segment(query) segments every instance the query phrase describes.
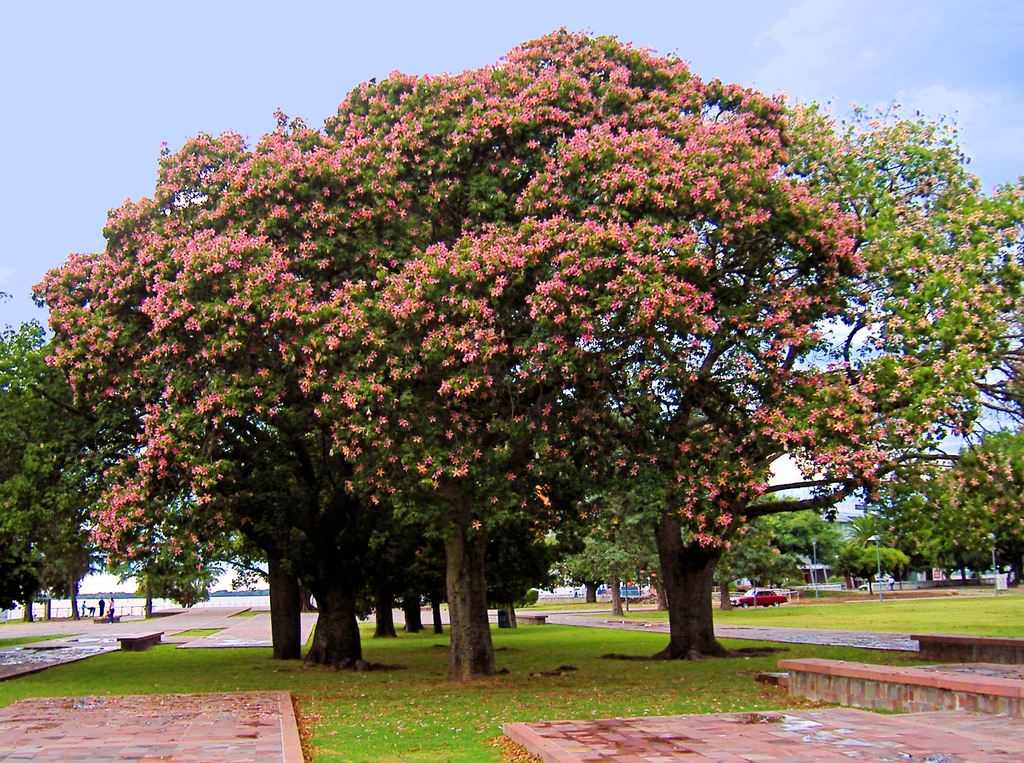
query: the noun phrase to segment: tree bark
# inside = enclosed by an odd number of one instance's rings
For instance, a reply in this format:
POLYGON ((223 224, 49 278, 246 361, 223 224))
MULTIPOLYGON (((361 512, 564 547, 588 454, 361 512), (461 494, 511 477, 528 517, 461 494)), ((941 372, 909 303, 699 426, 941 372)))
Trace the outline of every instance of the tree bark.
POLYGON ((611 614, 618 617, 624 617, 621 593, 621 584, 619 579, 616 575, 609 580, 609 585, 611 592, 612 605, 611 614))
POLYGON ((714 572, 721 550, 713 547, 703 547, 693 542, 684 544, 680 524, 671 511, 666 511, 655 531, 663 582, 667 594, 670 629, 670 644, 654 657, 660 659, 697 659, 703 656, 725 656, 729 653, 717 641, 714 634, 712 597, 714 572))
POLYGON ((78 600, 79 581, 75 580, 69 580, 69 589, 71 593, 71 611, 72 619, 76 621, 80 619, 78 600))
POLYGON ((652 588, 655 594, 657 603, 656 607, 656 611, 667 611, 668 607, 667 599, 665 593, 663 584, 659 581, 655 584, 652 580, 652 588))
POLYGON ((396 638, 397 634, 395 629, 393 612, 394 598, 389 588, 383 584, 377 584, 375 594, 375 627, 374 638, 396 638))
POLYGON ((587 603, 597 603, 597 590, 599 586, 598 582, 585 583, 586 596, 585 601, 587 603))
POLYGON ((152 588, 150 583, 147 579, 146 583, 145 594, 145 608, 144 615, 146 619, 152 618, 153 614, 153 603, 152 588))
POLYGON ((33 605, 32 598, 23 603, 24 608, 23 615, 23 622, 34 622, 33 605))
POLYGON ((431 595, 431 605, 433 625, 433 632, 436 634, 443 634, 443 624, 441 616, 441 596, 439 592, 436 592, 431 595))
POLYGON ((485 531, 472 529, 470 510, 464 504, 455 508, 449 535, 445 539, 447 592, 449 608, 451 641, 449 665, 449 678, 455 681, 466 682, 476 677, 495 674, 495 666, 488 614, 484 563, 487 540, 485 531))
POLYGON ((273 655, 273 659, 284 660, 301 659, 301 607, 300 588, 296 577, 276 557, 268 556, 268 579, 270 591, 271 626, 273 655))
POLYGON ((517 628, 517 624, 515 608, 513 604, 506 604, 503 608, 505 612, 508 628, 512 629, 517 628))
POLYGON ((423 630, 422 616, 420 604, 420 599, 418 595, 408 595, 402 598, 402 606, 405 622, 404 630, 410 633, 417 633, 423 630))
POLYGON ((337 668, 348 668, 365 669, 367 665, 362 658, 360 637, 356 615, 355 596, 346 582, 334 577, 325 575, 310 586, 318 604, 319 614, 311 647, 305 658, 305 665, 325 665, 337 668))
POLYGON ((721 587, 721 592, 720 609, 727 611, 733 609, 730 594, 730 580, 725 580, 721 587))

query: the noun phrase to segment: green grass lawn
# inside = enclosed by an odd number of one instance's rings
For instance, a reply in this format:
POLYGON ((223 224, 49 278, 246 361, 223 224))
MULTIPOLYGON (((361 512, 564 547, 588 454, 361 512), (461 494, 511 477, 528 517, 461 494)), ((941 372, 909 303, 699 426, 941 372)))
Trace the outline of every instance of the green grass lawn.
MULTIPOLYGON (((771 709, 806 704, 778 689, 754 682, 753 673, 774 668, 778 657, 814 657, 908 664, 911 656, 873 651, 791 645, 789 652, 766 656, 687 662, 632 662, 600 659, 606 653, 652 654, 665 644, 665 635, 550 626, 494 631, 498 664, 511 672, 460 686, 446 681, 448 635, 404 634, 397 639, 375 640, 364 630, 366 658, 400 668, 358 674, 317 669, 303 670, 297 662, 274 662, 268 649, 177 649, 165 644, 144 652, 114 652, 0 684, 0 706, 25 697, 177 693, 285 689, 297 696, 302 725, 316 763, 349 761, 500 762, 502 753, 493 744, 503 722, 771 709), (537 675, 568 665, 578 669, 557 675, 537 675)), ((749 646, 751 642, 725 642, 732 647, 749 646)))
POLYGON ((26 637, 6 638, 0 639, 0 648, 7 648, 24 644, 64 638, 59 635, 46 635, 44 636, 34 636, 26 637))
MULTIPOLYGON (((1024 637, 1024 595, 983 596, 939 598, 849 602, 833 604, 806 604, 764 608, 738 609, 727 611, 715 610, 715 622, 723 624, 795 627, 913 633, 983 635, 1009 637, 1024 637)), ((667 621, 667 613, 650 611, 634 612, 628 616, 635 619, 667 621)))
POLYGON ((207 628, 205 629, 191 629, 186 631, 182 631, 174 634, 175 637, 181 636, 190 637, 202 637, 221 632, 226 628, 207 628))

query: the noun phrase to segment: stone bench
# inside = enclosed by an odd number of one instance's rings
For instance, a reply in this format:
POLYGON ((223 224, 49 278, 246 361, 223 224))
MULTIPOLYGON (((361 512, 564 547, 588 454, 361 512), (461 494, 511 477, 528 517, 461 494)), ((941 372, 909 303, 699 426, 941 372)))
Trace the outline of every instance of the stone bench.
POLYGON ((546 624, 547 615, 531 614, 517 614, 516 617, 517 623, 520 623, 524 625, 541 625, 546 624))
POLYGON ((911 638, 918 641, 920 653, 922 657, 939 661, 960 662, 982 662, 1019 665, 1024 663, 1024 638, 1010 638, 946 635, 912 635, 911 638))
POLYGON ((112 618, 106 616, 102 617, 93 618, 93 622, 96 624, 101 624, 114 622, 119 623, 122 616, 115 616, 111 619, 112 618))
POLYGON ((143 651, 160 642, 164 631, 147 633, 121 636, 117 637, 121 651, 143 651))
POLYGON ((934 669, 874 665, 823 659, 779 660, 778 669, 789 671, 789 689, 791 695, 844 706, 909 713, 956 710, 1024 718, 1024 680, 972 673, 959 673, 934 669))

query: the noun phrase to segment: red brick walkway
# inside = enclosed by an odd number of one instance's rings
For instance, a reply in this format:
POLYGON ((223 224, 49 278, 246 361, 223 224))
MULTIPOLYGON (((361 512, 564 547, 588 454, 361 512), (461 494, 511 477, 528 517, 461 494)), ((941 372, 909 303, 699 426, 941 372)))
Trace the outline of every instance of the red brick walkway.
POLYGON ((505 725, 505 735, 548 763, 809 763, 1018 763, 1024 760, 1024 721, 997 716, 947 712, 906 715, 882 715, 855 709, 803 709, 791 711, 579 721, 563 721, 505 725))
POLYGON ((220 694, 28 699, 0 709, 0 761, 7 763, 275 763, 303 763, 290 696, 286 691, 220 694))

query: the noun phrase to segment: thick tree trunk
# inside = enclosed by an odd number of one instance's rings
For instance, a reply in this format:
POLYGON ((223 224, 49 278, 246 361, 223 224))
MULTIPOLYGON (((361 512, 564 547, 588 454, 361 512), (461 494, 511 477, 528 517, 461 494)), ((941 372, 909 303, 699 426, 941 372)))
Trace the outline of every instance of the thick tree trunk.
POLYGON ((585 602, 588 603, 597 603, 597 591, 600 584, 596 582, 595 582, 585 584, 586 595, 585 602))
POLYGON ((402 606, 405 622, 404 630, 410 633, 417 633, 423 630, 422 615, 420 604, 420 599, 418 595, 406 595, 402 601, 402 606))
POLYGON ((725 610, 732 610, 732 606, 730 594, 730 580, 725 580, 721 587, 721 592, 720 609, 725 610))
POLYGON ((24 610, 23 611, 23 622, 34 622, 33 605, 32 598, 23 603, 24 610))
POLYGON ((715 567, 721 552, 718 548, 702 547, 695 543, 683 544, 680 522, 667 511, 655 531, 663 582, 667 593, 670 630, 669 646, 654 656, 660 659, 696 659, 702 656, 724 656, 729 653, 717 641, 714 634, 712 594, 715 567))
POLYGON ((76 621, 80 619, 78 600, 79 581, 75 580, 71 580, 69 583, 69 587, 71 594, 71 611, 72 619, 76 621))
POLYGON ((476 677, 495 674, 495 666, 488 614, 484 564, 487 539, 485 532, 472 530, 471 515, 467 506, 455 510, 449 535, 445 540, 447 589, 451 631, 449 678, 455 681, 466 682, 476 677))
POLYGON ((656 611, 667 611, 668 607, 667 598, 665 593, 663 584, 659 580, 656 584, 653 580, 651 586, 655 594, 657 604, 656 605, 656 611))
POLYGON ((325 576, 311 587, 318 604, 319 614, 311 647, 305 658, 306 665, 325 665, 337 668, 349 668, 364 669, 368 667, 362 658, 360 637, 356 614, 355 597, 348 584, 337 577, 325 576))
POLYGON ((147 579, 145 593, 145 610, 144 614, 146 619, 152 618, 153 614, 153 604, 152 587, 147 579))
POLYGON ((612 606, 611 613, 613 616, 624 617, 621 593, 621 584, 618 577, 612 577, 609 582, 611 593, 612 606))
POLYGON ((508 628, 517 628, 517 622, 515 608, 513 604, 507 604, 503 607, 506 617, 506 621, 508 625, 508 628))
POLYGON ((393 612, 394 602, 393 592, 385 585, 379 583, 376 587, 375 604, 375 618, 376 626, 373 638, 396 638, 397 634, 395 629, 393 612))
POLYGON ((440 593, 436 593, 431 596, 431 604, 433 627, 433 632, 436 634, 443 634, 443 624, 441 614, 441 597, 440 593))
POLYGON ((301 607, 300 588, 296 577, 276 558, 268 556, 268 579, 270 591, 271 626, 273 654, 273 659, 284 660, 301 659, 301 607))
POLYGON ((44 603, 44 617, 43 615, 45 621, 50 621, 52 613, 52 599, 47 598, 44 603))

